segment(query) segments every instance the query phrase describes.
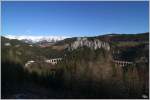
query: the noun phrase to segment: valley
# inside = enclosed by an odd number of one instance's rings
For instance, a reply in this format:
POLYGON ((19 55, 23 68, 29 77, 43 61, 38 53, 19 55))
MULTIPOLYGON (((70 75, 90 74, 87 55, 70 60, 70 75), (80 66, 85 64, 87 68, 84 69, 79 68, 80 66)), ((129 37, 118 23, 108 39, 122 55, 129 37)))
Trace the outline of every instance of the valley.
POLYGON ((27 42, 23 40, 11 39, 1 36, 1 42, 2 50, 1 48, 2 76, 2 98, 33 98, 143 98, 142 94, 148 98, 149 96, 148 92, 149 88, 148 82, 149 76, 149 33, 129 34, 109 34, 99 36, 87 37, 81 37, 67 38, 57 41, 48 41, 44 40, 39 42, 27 42), (17 93, 21 93, 21 96, 15 96, 19 94, 17 93), (36 90, 38 86, 40 89, 36 90), (5 74, 9 72, 9 75, 5 74), (112 91, 116 91, 115 93, 112 91), (40 97, 37 95, 41 95, 40 97), (45 94, 41 93, 44 92, 45 94))

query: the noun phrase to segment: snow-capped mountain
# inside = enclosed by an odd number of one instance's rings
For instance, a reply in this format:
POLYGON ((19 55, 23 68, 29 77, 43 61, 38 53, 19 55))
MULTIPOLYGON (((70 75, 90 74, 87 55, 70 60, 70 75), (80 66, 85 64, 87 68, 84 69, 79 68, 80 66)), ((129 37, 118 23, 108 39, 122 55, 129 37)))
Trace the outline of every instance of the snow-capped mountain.
POLYGON ((52 42, 54 42, 62 40, 66 38, 67 38, 69 37, 61 36, 38 36, 24 35, 17 36, 13 35, 5 35, 6 38, 12 39, 16 39, 21 40, 27 43, 35 43, 43 41, 52 42))

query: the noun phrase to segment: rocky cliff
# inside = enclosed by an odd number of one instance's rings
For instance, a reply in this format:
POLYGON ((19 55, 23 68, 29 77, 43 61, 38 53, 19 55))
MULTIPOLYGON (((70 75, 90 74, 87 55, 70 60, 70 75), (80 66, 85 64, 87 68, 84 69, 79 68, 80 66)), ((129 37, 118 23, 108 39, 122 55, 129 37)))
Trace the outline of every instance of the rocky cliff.
POLYGON ((70 44, 68 48, 68 50, 73 50, 78 48, 81 47, 85 46, 95 50, 99 48, 102 48, 109 51, 110 50, 110 46, 108 42, 105 42, 97 39, 89 40, 86 38, 77 38, 77 40, 70 44))

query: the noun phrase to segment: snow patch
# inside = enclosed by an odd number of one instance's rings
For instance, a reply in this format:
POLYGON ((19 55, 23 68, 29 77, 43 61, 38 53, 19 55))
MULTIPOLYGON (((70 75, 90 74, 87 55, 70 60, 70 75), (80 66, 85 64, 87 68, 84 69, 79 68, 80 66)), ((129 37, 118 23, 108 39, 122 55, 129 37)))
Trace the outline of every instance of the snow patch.
POLYGON ((63 36, 39 36, 25 35, 21 35, 17 36, 13 35, 5 35, 6 38, 12 39, 25 40, 25 39, 28 40, 32 40, 32 42, 37 42, 45 40, 49 41, 47 42, 56 41, 62 40, 69 37, 63 36))

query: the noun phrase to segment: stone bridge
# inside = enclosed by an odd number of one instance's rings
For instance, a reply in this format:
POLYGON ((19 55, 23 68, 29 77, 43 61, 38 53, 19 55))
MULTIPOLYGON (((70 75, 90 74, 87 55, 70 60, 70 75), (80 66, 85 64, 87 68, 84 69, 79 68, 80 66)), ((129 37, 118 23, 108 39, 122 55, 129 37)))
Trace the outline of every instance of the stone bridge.
POLYGON ((117 67, 118 66, 123 67, 133 65, 133 62, 125 61, 113 60, 113 61, 117 67))
POLYGON ((51 59, 45 60, 46 63, 50 63, 54 65, 55 64, 56 64, 62 60, 62 58, 54 58, 56 59, 51 59))
MULTIPOLYGON (((54 65, 61 61, 63 59, 61 58, 56 58, 54 59, 48 59, 44 60, 44 62, 49 63, 54 65)), ((37 62, 38 61, 29 60, 31 61, 27 61, 25 64, 25 67, 27 67, 32 64, 37 62)))

